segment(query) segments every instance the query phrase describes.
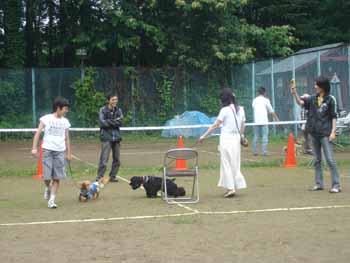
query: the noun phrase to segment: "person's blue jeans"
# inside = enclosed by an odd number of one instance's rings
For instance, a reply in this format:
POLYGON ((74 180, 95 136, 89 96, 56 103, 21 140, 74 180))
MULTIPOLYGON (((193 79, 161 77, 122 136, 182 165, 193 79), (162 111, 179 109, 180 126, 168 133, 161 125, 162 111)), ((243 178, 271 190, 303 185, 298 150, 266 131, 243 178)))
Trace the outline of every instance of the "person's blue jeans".
POLYGON ((257 125, 253 127, 254 134, 253 141, 253 152, 254 154, 258 154, 258 143, 260 135, 261 133, 262 139, 262 154, 267 154, 268 135, 269 133, 268 125, 257 125))
POLYGON ((317 186, 324 187, 323 173, 322 166, 322 149, 330 170, 332 182, 332 188, 340 188, 340 182, 339 175, 334 157, 333 150, 333 143, 329 142, 329 137, 318 137, 312 136, 312 143, 314 156, 315 178, 315 182, 317 186))

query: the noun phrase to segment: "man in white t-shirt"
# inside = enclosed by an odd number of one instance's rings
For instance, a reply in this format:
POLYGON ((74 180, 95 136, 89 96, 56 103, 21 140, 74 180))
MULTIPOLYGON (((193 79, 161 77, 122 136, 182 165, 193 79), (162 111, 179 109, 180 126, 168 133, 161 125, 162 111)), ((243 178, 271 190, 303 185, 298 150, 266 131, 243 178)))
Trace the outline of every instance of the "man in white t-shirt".
POLYGON ((44 199, 48 200, 48 208, 57 208, 55 201, 57 192, 59 187, 60 180, 66 178, 65 165, 65 159, 71 160, 71 153, 69 135, 69 128, 71 125, 69 121, 64 117, 69 109, 69 104, 68 100, 62 97, 57 97, 53 103, 53 113, 42 116, 37 130, 34 136, 31 154, 37 157, 38 153, 37 147, 42 130, 44 134, 42 145, 42 150, 43 178, 45 186, 44 199))
POLYGON ((253 128, 254 129, 253 148, 253 153, 255 156, 258 155, 258 140, 261 133, 262 139, 262 155, 268 155, 267 149, 268 139, 268 135, 269 131, 267 123, 269 122, 268 118, 268 114, 271 114, 276 121, 279 121, 278 117, 274 111, 272 107, 269 99, 265 97, 266 91, 265 87, 260 87, 258 91, 259 95, 253 100, 252 104, 254 115, 254 122, 255 124, 253 128))

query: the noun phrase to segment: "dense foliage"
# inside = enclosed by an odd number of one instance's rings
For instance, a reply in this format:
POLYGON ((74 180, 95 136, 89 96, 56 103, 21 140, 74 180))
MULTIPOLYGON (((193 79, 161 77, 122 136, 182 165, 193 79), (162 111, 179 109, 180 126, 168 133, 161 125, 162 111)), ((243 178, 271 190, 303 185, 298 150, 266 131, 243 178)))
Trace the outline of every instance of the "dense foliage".
POLYGON ((107 0, 87 0, 83 1, 73 0, 7 0, 0 3, 0 67, 28 67, 32 66, 51 67, 71 67, 80 65, 80 59, 75 52, 82 48, 86 50, 87 54, 85 63, 96 66, 145 66, 150 67, 177 66, 181 65, 204 71, 211 69, 224 69, 227 64, 245 62, 259 55, 265 56, 272 55, 277 56, 289 54, 295 41, 292 35, 291 27, 285 25, 277 26, 260 26, 250 22, 244 9, 250 5, 249 1, 229 0, 148 0, 144 1, 128 0, 117 1, 107 0))

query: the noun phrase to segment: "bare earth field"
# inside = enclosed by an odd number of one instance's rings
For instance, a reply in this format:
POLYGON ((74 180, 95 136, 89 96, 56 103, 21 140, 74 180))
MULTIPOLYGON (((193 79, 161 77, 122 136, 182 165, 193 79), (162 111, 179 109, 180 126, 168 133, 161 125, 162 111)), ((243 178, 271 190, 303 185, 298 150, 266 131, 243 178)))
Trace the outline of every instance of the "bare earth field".
MULTIPOLYGON (((313 183, 313 169, 308 166, 311 156, 298 156, 298 167, 287 169, 280 166, 284 159, 283 145, 270 144, 271 157, 252 156, 250 149, 243 149, 243 173, 247 178, 248 188, 239 192, 236 198, 223 199, 223 190, 216 186, 219 174, 217 142, 214 138, 204 144, 196 146, 200 157, 200 203, 183 206, 166 204, 161 198, 147 199, 142 189, 132 191, 126 181, 133 175, 160 174, 163 155, 166 150, 176 147, 176 141, 142 142, 124 141, 122 147, 122 166, 119 174, 121 179, 118 183, 108 184, 102 192, 99 199, 91 202, 79 203, 76 184, 80 179, 94 179, 99 151, 99 142, 73 143, 74 158, 72 162, 73 176, 63 182, 57 198, 58 209, 50 210, 42 196, 43 192, 42 181, 30 178, 36 172, 36 161, 30 155, 31 142, 11 143, 0 142, 0 232, 1 262, 48 262, 52 263, 77 262, 264 262, 349 262, 350 212, 350 188, 349 183, 350 151, 336 151, 336 159, 339 164, 343 191, 339 194, 328 194, 330 181, 329 170, 325 169, 326 190, 316 192, 306 191, 313 183)), ((179 185, 189 186, 189 181, 176 180, 179 185)), ((189 141, 187 146, 194 145, 189 141)))

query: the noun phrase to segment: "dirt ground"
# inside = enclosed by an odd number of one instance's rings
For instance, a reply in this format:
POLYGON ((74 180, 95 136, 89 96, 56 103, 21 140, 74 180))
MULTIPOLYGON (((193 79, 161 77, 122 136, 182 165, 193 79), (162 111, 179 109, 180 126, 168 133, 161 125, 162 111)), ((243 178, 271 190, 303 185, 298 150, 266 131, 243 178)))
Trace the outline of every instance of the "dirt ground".
MULTIPOLYGON (((330 181, 329 171, 325 170, 326 191, 310 192, 306 190, 313 182, 313 169, 304 165, 288 169, 279 166, 283 161, 282 145, 270 144, 271 157, 252 156, 250 149, 243 149, 243 173, 246 177, 248 188, 239 192, 236 198, 224 199, 222 189, 216 187, 219 172, 217 146, 217 141, 212 140, 198 147, 200 158, 200 203, 184 206, 168 205, 160 199, 147 199, 142 188, 133 192, 125 181, 106 186, 98 200, 81 204, 77 200, 78 190, 74 182, 84 179, 93 179, 96 169, 99 147, 97 143, 73 143, 73 153, 76 158, 72 162, 74 180, 69 178, 62 183, 57 200, 59 208, 55 210, 48 209, 42 197, 42 181, 32 179, 29 175, 35 172, 36 162, 29 154, 31 143, 0 143, 0 232, 1 262, 180 262, 332 262, 348 262, 350 255, 348 248, 350 232, 350 188, 349 183, 350 151, 336 152, 340 172, 343 192, 339 194, 328 194, 330 181)), ((122 150, 122 166, 119 175, 127 180, 133 175, 141 175, 159 171, 165 151, 176 146, 176 142, 135 143, 125 141, 122 150)), ((311 156, 298 156, 298 163, 308 163, 311 156)), ((178 184, 188 186, 188 181, 177 181, 178 184)))

